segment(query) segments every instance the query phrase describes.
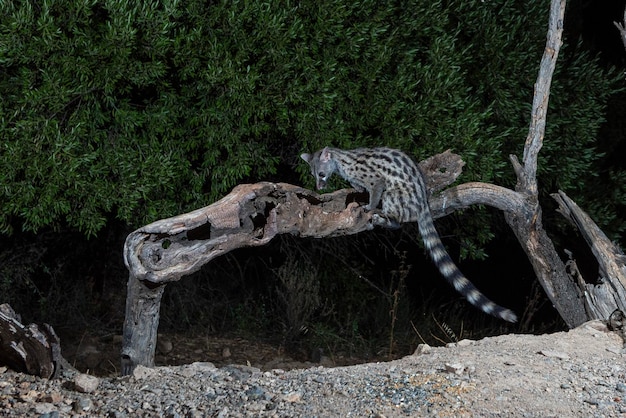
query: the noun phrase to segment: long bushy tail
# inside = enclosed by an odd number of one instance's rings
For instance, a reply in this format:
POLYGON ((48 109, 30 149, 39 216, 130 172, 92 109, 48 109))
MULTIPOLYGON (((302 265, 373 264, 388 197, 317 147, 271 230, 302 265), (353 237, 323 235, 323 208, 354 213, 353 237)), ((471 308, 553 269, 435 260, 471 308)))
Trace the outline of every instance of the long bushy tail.
MULTIPOLYGON (((434 262, 446 280, 473 305, 480 309, 486 313, 510 322, 517 322, 517 317, 515 313, 494 303, 483 294, 468 280, 454 263, 446 250, 434 225, 430 210, 428 206, 422 208, 418 222, 419 229, 426 247, 434 262)), ((426 201, 424 205, 429 205, 426 201)))

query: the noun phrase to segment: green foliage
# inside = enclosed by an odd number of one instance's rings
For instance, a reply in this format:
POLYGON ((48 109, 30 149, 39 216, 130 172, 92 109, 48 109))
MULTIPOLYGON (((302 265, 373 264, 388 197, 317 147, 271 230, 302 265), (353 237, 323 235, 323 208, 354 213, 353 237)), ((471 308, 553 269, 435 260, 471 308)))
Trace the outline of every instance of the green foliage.
MULTIPOLYGON (((270 2, 220 2, 208 4, 201 0, 180 0, 136 2, 125 0, 47 0, 40 2, 3 2, 0 6, 0 87, 3 98, 0 108, 0 232, 9 233, 16 227, 27 230, 66 224, 89 235, 97 233, 112 216, 135 226, 213 202, 240 182, 273 178, 280 161, 295 165, 299 152, 331 144, 343 147, 384 144, 405 149, 419 159, 451 147, 468 162, 463 179, 513 184, 506 154, 520 151, 528 122, 530 97, 545 36, 546 2, 377 1, 270 2)), ((540 156, 542 182, 568 189, 576 186, 597 157, 592 144, 612 82, 585 54, 575 54, 557 72, 545 149, 540 156)), ((296 168, 305 179, 304 163, 296 168)))
POLYGON ((2 154, 0 165, 3 205, 0 214, 0 230, 10 233, 15 217, 25 230, 35 230, 64 221, 90 235, 103 227, 109 214, 135 225, 180 212, 217 198, 247 176, 262 177, 274 172, 276 159, 267 150, 264 133, 258 122, 265 107, 250 102, 248 89, 253 80, 226 56, 212 69, 211 45, 222 45, 218 38, 201 39, 212 28, 195 27, 182 3, 138 3, 127 1, 48 1, 44 2, 2 2, 1 56, 3 102, 0 109, 2 154))

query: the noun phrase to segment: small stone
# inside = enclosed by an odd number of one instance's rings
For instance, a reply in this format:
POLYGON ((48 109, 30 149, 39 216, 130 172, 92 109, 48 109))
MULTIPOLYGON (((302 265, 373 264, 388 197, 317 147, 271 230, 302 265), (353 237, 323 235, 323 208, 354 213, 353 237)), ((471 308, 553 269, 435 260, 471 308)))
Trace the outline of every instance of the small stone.
POLYGON ((622 382, 618 382, 616 386, 616 389, 620 392, 622 393, 626 393, 626 384, 622 382))
POLYGON ((585 323, 584 323, 577 328, 581 328, 586 329, 593 331, 609 332, 609 330, 607 324, 603 321, 597 320, 593 320, 585 323))
POLYGON ((216 370, 217 369, 213 363, 209 362, 195 362, 188 366, 189 369, 193 370, 198 373, 205 372, 212 372, 216 370))
POLYGON ((414 355, 418 355, 429 354, 431 351, 431 346, 430 346, 427 344, 419 344, 415 351, 414 350, 414 355))
POLYGON ((250 388, 245 392, 248 397, 248 399, 252 400, 256 400, 260 399, 264 397, 265 393, 260 387, 256 386, 250 388))
POLYGON ((45 402, 55 403, 59 403, 63 401, 63 397, 60 393, 55 391, 48 394, 45 394, 42 400, 45 402))
POLYGON ((142 365, 137 365, 133 372, 133 376, 136 380, 140 380, 148 378, 154 376, 157 372, 153 369, 146 367, 142 365))
POLYGON ((229 347, 224 347, 222 351, 222 357, 225 358, 230 358, 232 356, 231 351, 229 347))
POLYGON ((283 396, 283 400, 290 403, 297 403, 301 402, 302 397, 301 393, 297 392, 292 392, 283 396))
POLYGON ((336 364, 334 360, 333 362, 333 359, 327 356, 321 356, 319 364, 324 367, 334 367, 336 364))
POLYGON ((159 336, 158 340, 157 341, 157 348, 159 352, 163 354, 167 354, 171 352, 173 349, 173 345, 172 341, 166 338, 159 336))
POLYGON ((31 390, 25 393, 19 395, 20 400, 24 402, 35 402, 35 401, 41 394, 40 392, 33 390, 31 390))
POLYGON ((457 342, 457 344, 458 347, 465 347, 469 346, 474 345, 475 341, 467 339, 464 339, 457 342))
POLYGON ((85 374, 78 374, 74 379, 74 386, 77 391, 84 393, 90 393, 95 391, 99 385, 100 381, 97 377, 85 374))
POLYGON ((88 412, 93 409, 93 403, 91 399, 86 397, 81 397, 74 403, 73 408, 75 412, 80 413, 84 412, 88 412))
POLYGON ((55 411, 55 407, 52 403, 44 402, 40 402, 35 405, 35 411, 37 414, 44 415, 48 415, 55 411))

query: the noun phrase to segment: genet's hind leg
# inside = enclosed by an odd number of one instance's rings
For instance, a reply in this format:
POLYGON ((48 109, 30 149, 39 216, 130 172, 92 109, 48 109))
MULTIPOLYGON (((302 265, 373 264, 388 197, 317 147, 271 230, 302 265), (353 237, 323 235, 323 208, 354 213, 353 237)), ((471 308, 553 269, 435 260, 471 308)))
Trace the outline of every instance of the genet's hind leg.
POLYGON ((403 201, 401 192, 396 189, 386 189, 382 196, 382 212, 380 216, 386 220, 383 226, 392 229, 397 229, 401 227, 401 223, 404 218, 403 208, 400 203, 403 201))

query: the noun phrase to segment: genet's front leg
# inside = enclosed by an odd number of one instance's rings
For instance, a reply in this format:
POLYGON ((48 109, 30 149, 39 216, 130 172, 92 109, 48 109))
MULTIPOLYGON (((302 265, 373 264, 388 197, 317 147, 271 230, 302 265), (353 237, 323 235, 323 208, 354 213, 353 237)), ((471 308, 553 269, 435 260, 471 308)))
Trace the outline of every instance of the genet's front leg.
POLYGON ((369 204, 365 206, 365 209, 369 211, 377 208, 381 200, 382 195, 384 191, 384 181, 380 180, 377 182, 368 189, 369 195, 369 204))

